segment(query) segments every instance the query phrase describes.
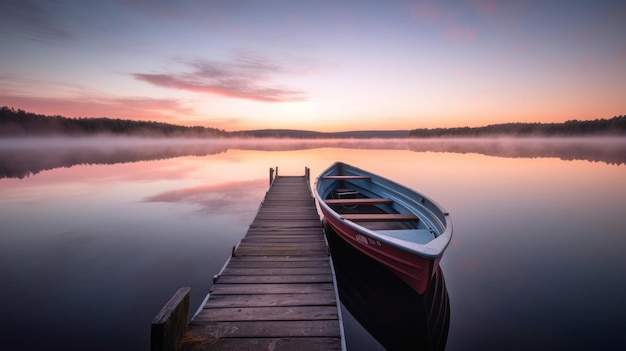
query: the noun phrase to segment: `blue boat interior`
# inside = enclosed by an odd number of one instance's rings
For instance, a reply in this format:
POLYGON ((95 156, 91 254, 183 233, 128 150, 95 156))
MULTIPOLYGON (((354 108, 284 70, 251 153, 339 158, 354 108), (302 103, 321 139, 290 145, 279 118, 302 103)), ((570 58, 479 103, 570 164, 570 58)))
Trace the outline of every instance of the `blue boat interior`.
POLYGON ((410 201, 399 197, 398 195, 371 181, 369 176, 342 174, 323 177, 329 186, 325 203, 338 213, 362 226, 380 233, 398 239, 423 244, 428 243, 436 237, 436 233, 426 220, 403 204, 410 201), (390 197, 380 197, 386 194, 390 197))

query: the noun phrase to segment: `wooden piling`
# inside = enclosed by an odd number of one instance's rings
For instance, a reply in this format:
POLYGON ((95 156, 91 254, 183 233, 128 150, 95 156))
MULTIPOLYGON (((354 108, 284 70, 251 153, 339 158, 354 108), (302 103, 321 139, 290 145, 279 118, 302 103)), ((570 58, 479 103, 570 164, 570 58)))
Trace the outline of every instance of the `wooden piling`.
POLYGON ((188 330, 190 299, 190 287, 185 287, 179 289, 156 316, 153 320, 151 327, 151 351, 174 351, 178 349, 182 338, 188 330))
POLYGON ((274 178, 274 170, 275 169, 271 168, 269 170, 269 185, 271 186, 273 182, 274 178))

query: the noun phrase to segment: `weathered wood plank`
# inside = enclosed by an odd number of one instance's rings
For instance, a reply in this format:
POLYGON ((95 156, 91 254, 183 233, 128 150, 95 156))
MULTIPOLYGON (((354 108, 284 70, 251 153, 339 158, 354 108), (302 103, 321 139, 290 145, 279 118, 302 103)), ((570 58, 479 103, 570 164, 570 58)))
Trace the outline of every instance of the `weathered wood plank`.
POLYGON ((267 241, 248 242, 250 241, 242 241, 239 245, 239 247, 262 248, 268 247, 281 248, 307 249, 322 249, 326 247, 325 241, 305 242, 300 243, 296 242, 267 241))
POLYGON ((300 293, 278 294, 239 295, 221 295, 219 294, 211 295, 211 297, 204 306, 204 308, 229 307, 257 307, 307 305, 332 305, 336 303, 334 291, 327 291, 311 294, 300 293))
POLYGON ((338 319, 336 306, 273 306, 271 307, 232 307, 203 309, 199 314, 194 317, 194 322, 198 322, 209 321, 213 322, 222 321, 280 321, 327 320, 338 319))
POLYGON ((331 271, 329 266, 323 267, 301 267, 279 268, 270 268, 266 267, 258 268, 243 268, 233 267, 229 265, 222 273, 221 276, 230 275, 243 275, 247 276, 254 275, 325 275, 330 275, 331 271))
POLYGON ((258 234, 249 236, 241 240, 241 243, 271 244, 276 243, 289 243, 293 244, 304 243, 310 244, 315 243, 324 243, 326 242, 318 237, 310 236, 286 235, 282 236, 264 235, 258 234))
POLYGON ((253 221, 250 227, 256 229, 278 229, 276 230, 286 229, 295 230, 303 228, 311 228, 311 225, 306 221, 299 223, 292 222, 288 223, 276 223, 276 220, 268 220, 262 221, 253 221))
MULTIPOLYGON (((331 265, 317 261, 304 261, 286 262, 262 261, 240 262, 242 261, 228 264, 227 269, 302 269, 313 268, 329 270, 331 265)), ((254 256, 241 256, 244 257, 256 257, 254 256)), ((279 256, 268 256, 271 257, 281 257, 279 256)), ((299 271, 293 271, 297 273, 299 271)))
POLYGON ((306 338, 228 338, 218 339, 208 338, 203 335, 195 334, 189 334, 188 338, 189 350, 198 351, 240 351, 261 350, 284 351, 291 351, 295 350, 302 351, 317 351, 321 350, 338 351, 342 350, 341 343, 339 338, 326 338, 322 337, 306 338))
POLYGON ((239 256, 244 255, 278 256, 308 255, 320 255, 326 252, 323 250, 317 250, 297 249, 289 248, 285 249, 277 248, 244 248, 240 247, 235 250, 235 255, 239 256))
POLYGON ((218 283, 231 284, 254 284, 277 283, 332 283, 332 277, 327 274, 315 274, 313 275, 236 275, 223 275, 218 278, 218 283))
POLYGON ((246 294, 275 294, 298 293, 323 293, 334 290, 333 284, 321 283, 319 284, 254 284, 250 285, 240 284, 217 284, 212 287, 211 294, 239 294, 237 295, 246 294))
POLYGON ((261 322, 251 321, 243 321, 229 322, 223 321, 217 322, 201 321, 203 322, 195 321, 190 322, 190 332, 212 335, 218 338, 267 337, 340 337, 339 324, 339 320, 333 320, 290 321, 265 321, 261 322))
POLYGON ((288 237, 301 237, 305 238, 310 237, 319 237, 319 227, 314 227, 310 228, 301 228, 297 229, 285 228, 282 231, 281 228, 250 228, 247 235, 243 238, 253 238, 259 236, 272 236, 279 237, 283 236, 288 237))
POLYGON ((283 222, 288 222, 292 221, 297 222, 312 220, 318 220, 319 216, 316 214, 304 214, 298 211, 294 211, 293 213, 275 212, 262 212, 257 214, 256 220, 279 220, 283 222))
POLYGON ((276 256, 264 257, 260 256, 256 257, 245 257, 247 256, 233 257, 231 258, 230 262, 309 262, 313 261, 322 262, 329 262, 328 256, 324 255, 319 255, 315 256, 276 256))

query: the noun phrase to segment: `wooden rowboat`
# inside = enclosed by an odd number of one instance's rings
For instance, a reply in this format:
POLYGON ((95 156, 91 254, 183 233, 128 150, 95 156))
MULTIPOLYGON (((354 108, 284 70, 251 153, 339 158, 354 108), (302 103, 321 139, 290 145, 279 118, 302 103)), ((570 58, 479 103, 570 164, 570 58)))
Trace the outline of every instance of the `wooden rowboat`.
POLYGON ((325 225, 330 227, 345 241, 357 249, 381 263, 421 295, 426 291, 452 235, 452 224, 448 214, 440 205, 422 194, 382 177, 344 163, 336 162, 320 174, 316 180, 314 194, 325 225))

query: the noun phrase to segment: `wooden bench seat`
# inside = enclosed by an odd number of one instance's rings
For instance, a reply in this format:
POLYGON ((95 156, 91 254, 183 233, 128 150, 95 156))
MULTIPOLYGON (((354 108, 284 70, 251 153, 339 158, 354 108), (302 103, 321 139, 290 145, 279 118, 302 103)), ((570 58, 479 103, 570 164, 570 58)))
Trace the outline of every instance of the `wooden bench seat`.
POLYGON ((357 221, 364 222, 374 222, 397 221, 418 221, 420 218, 412 214, 389 214, 383 213, 385 214, 341 214, 340 216, 344 219, 357 222, 357 221))
POLYGON ((389 204, 393 203, 393 200, 388 198, 357 198, 353 199, 328 199, 324 202, 329 205, 366 205, 385 204, 389 204))

